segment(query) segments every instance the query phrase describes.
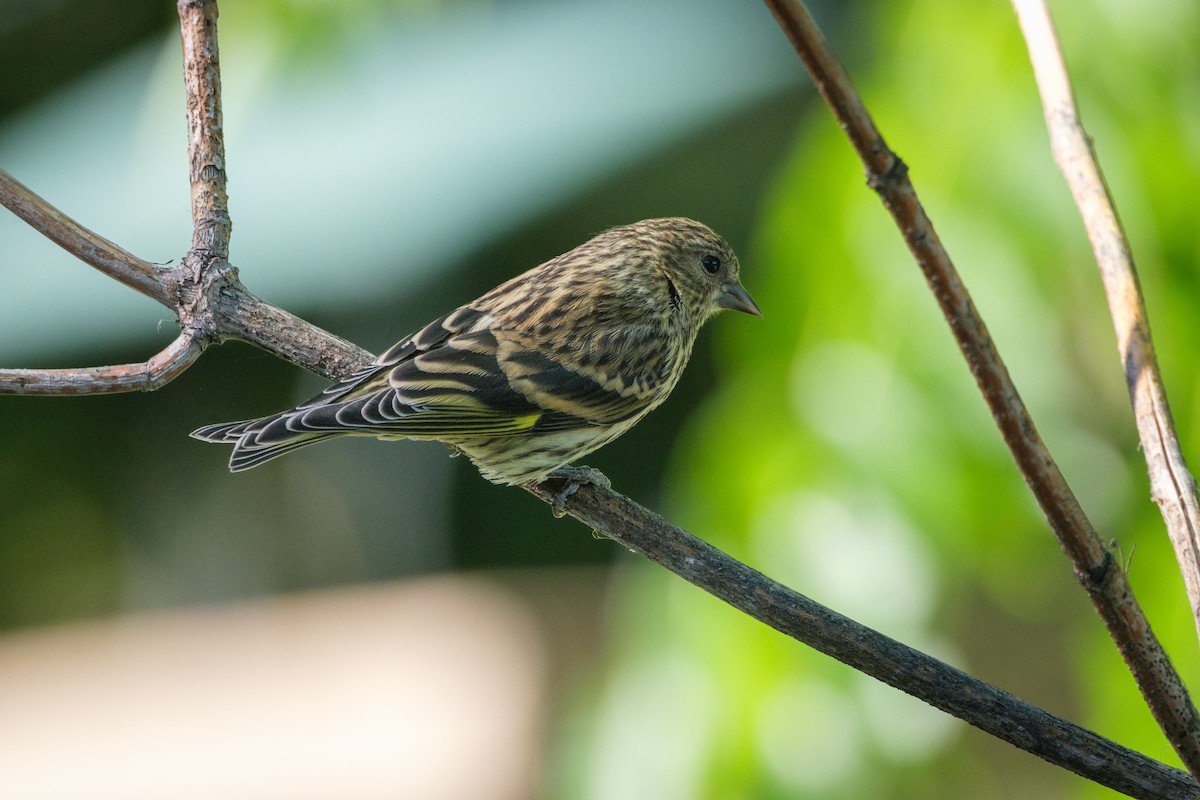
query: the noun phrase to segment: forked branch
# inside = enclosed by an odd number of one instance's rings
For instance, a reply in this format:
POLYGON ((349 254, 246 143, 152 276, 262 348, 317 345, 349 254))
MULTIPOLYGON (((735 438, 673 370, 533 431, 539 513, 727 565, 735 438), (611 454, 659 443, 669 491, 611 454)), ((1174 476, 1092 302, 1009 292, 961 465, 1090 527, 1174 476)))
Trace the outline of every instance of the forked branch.
POLYGON ((72 369, 0 369, 0 394, 82 395, 158 389, 183 372, 209 344, 232 338, 250 343, 333 380, 372 360, 366 351, 256 297, 243 287, 227 258, 232 225, 228 211, 222 125, 216 2, 179 0, 187 108, 193 240, 191 248, 178 264, 166 268, 143 260, 79 224, 0 169, 0 202, 31 226, 86 263, 163 304, 175 313, 182 331, 174 343, 145 363, 72 369))

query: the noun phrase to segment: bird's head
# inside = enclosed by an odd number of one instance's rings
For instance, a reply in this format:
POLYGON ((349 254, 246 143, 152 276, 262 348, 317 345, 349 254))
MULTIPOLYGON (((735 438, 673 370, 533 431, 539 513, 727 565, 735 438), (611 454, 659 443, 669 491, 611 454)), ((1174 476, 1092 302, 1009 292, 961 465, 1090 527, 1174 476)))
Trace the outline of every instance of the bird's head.
POLYGON ((740 282, 738 259, 726 242, 707 226, 686 218, 649 219, 632 225, 640 239, 650 242, 659 251, 668 299, 684 312, 696 328, 721 309, 731 309, 761 317, 761 311, 740 282))

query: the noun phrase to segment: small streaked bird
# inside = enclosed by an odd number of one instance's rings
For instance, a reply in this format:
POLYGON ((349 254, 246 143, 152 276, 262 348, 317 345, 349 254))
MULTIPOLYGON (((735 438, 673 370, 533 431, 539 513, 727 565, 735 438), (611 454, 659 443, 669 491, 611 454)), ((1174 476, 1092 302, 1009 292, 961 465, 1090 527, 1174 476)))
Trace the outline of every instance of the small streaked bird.
POLYGON ((762 315, 739 281, 739 263, 728 245, 707 226, 684 217, 647 220, 608 230, 578 247, 508 281, 428 325, 384 352, 374 363, 294 409, 253 420, 205 426, 191 433, 196 439, 235 445, 229 462, 231 471, 245 470, 309 444, 344 435, 440 440, 468 457, 488 480, 505 485, 536 482, 552 476, 567 481, 555 508, 582 482, 607 483, 597 472, 566 465, 618 437, 666 399, 683 373, 701 325, 722 308, 762 315))

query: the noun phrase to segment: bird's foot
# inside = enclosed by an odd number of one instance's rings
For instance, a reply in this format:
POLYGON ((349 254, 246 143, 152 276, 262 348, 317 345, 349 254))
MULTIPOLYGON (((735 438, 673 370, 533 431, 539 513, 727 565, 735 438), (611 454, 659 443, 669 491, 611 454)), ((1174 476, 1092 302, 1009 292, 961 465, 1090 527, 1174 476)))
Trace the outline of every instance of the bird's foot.
POLYGON ((562 488, 553 497, 550 502, 552 513, 556 518, 560 518, 566 513, 565 508, 566 500, 578 491, 581 486, 591 485, 606 489, 611 488, 611 481, 597 470, 587 467, 564 466, 553 471, 545 478, 564 481, 562 488))

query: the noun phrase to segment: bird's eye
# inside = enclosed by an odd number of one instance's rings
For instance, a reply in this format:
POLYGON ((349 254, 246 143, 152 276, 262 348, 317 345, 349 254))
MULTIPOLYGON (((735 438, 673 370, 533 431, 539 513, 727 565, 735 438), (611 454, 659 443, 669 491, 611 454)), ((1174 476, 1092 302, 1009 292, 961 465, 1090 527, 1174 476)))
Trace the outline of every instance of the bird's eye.
POLYGON ((716 274, 721 266, 721 260, 715 256, 710 254, 702 257, 701 263, 705 270, 709 274, 716 274))

